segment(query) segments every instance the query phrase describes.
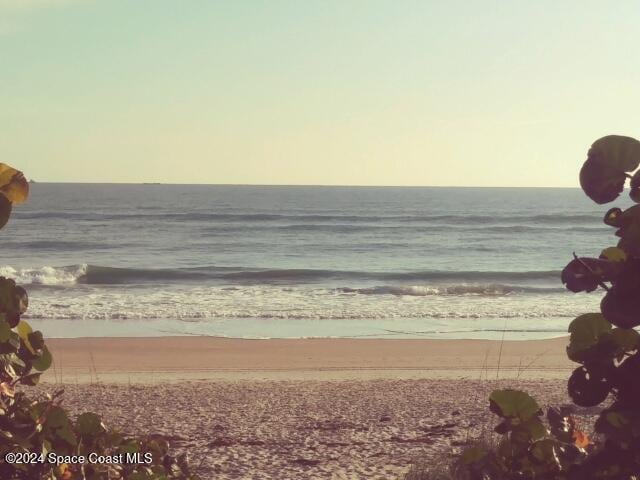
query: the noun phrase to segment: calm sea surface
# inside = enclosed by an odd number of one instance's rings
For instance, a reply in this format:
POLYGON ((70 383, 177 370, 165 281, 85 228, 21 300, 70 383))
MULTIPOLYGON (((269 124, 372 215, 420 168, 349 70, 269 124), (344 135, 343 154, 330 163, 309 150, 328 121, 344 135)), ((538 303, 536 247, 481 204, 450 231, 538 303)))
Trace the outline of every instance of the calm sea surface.
POLYGON ((51 337, 208 334, 241 337, 377 336, 381 337, 480 338, 505 338, 538 338, 562 335, 573 316, 597 309, 600 294, 568 294, 560 284, 559 273, 574 252, 597 256, 602 247, 616 244, 612 231, 600 221, 607 209, 591 203, 579 189, 407 188, 379 187, 304 187, 46 184, 33 184, 29 202, 16 208, 8 226, 2 232, 1 275, 14 277, 30 291, 29 321, 51 337))

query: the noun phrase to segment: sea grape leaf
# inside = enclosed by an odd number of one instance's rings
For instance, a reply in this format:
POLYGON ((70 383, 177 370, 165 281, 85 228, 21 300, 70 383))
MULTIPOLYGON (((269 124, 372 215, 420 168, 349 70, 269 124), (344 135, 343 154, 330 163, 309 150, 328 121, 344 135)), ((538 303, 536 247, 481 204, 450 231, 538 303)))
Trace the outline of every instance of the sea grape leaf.
POLYGON ((630 225, 619 230, 615 233, 622 238, 618 243, 618 247, 624 250, 628 254, 635 257, 640 257, 640 222, 632 222, 630 225))
POLYGON ((11 329, 5 319, 0 317, 0 343, 4 343, 4 342, 8 341, 11 335, 11 329))
POLYGON ((613 281, 622 270, 623 268, 619 262, 614 262, 609 260, 584 257, 580 257, 573 260, 564 268, 561 274, 561 282, 565 284, 567 289, 575 293, 584 291, 590 292, 596 289, 601 282, 613 281))
POLYGON ((607 211, 605 215, 603 220, 605 224, 614 227, 620 227, 620 218, 623 211, 619 207, 614 207, 607 211))
POLYGON ((22 314, 26 312, 28 308, 28 295, 25 289, 20 286, 16 286, 14 293, 14 298, 15 304, 17 308, 17 312, 22 314))
POLYGON ((531 447, 531 454, 534 460, 542 464, 558 463, 558 458, 555 450, 556 444, 555 440, 549 439, 544 439, 535 442, 531 447))
POLYGON ((635 172, 631 179, 630 184, 631 187, 630 194, 631 199, 637 203, 640 203, 640 170, 635 172))
POLYGON ((583 166, 580 172, 580 183, 582 188, 586 195, 597 203, 602 204, 610 202, 614 200, 619 196, 623 189, 626 178, 625 172, 612 167, 608 165, 601 159, 594 157, 588 157, 583 166))
POLYGON ((617 390, 617 400, 620 402, 626 402, 627 404, 636 406, 640 401, 640 384, 637 380, 640 375, 640 355, 634 354, 625 359, 618 367, 615 371, 614 380, 614 385, 617 390))
POLYGON ((540 418, 533 416, 515 427, 511 435, 511 439, 516 442, 519 442, 529 444, 530 442, 538 440, 546 436, 548 432, 540 418))
POLYGON ((616 235, 621 238, 617 246, 622 249, 628 254, 632 256, 640 256, 640 205, 634 205, 618 215, 616 235))
POLYGON ((33 333, 31 326, 25 321, 21 320, 17 326, 17 332, 20 337, 29 351, 33 354, 37 353, 34 348, 31 344, 29 339, 29 335, 33 333))
POLYGON ((77 439, 74 433, 69 419, 65 410, 58 406, 53 406, 46 414, 46 419, 45 426, 57 436, 72 446, 77 445, 77 439))
POLYGON ((640 416, 635 406, 625 407, 616 402, 609 408, 602 411, 595 424, 595 431, 606 436, 608 442, 614 442, 626 449, 630 442, 637 443, 638 430, 640 427, 640 416))
POLYGON ((616 428, 623 428, 630 423, 629 419, 621 412, 612 411, 607 413, 605 417, 607 422, 611 425, 616 428))
POLYGON ((526 393, 521 391, 509 389, 494 390, 490 396, 490 410, 497 415, 503 418, 518 419, 521 421, 526 421, 538 414, 540 408, 535 400, 526 393))
POLYGON ((4 227, 7 223, 11 215, 12 209, 12 204, 4 195, 0 195, 0 229, 4 227))
POLYGON ((31 373, 31 374, 21 377, 19 381, 21 384, 30 386, 34 386, 38 384, 40 379, 41 373, 31 373))
POLYGON ((622 191, 627 177, 627 173, 635 170, 640 164, 640 142, 630 137, 615 135, 610 135, 601 138, 594 142, 589 151, 585 162, 580 172, 580 183, 583 190, 588 196, 598 204, 602 204, 610 202, 617 198, 622 191))
POLYGON ((602 300, 601 303, 601 310, 606 319, 617 327, 629 329, 640 325, 640 260, 633 259, 624 263, 625 267, 602 300))
POLYGON ((511 431, 512 427, 511 423, 507 420, 503 420, 505 421, 500 422, 494 429, 495 432, 501 435, 504 435, 511 431))
POLYGON ((28 335, 28 339, 30 344, 33 348, 36 352, 37 351, 41 350, 44 346, 44 340, 43 335, 41 331, 35 331, 29 334, 28 335))
POLYGON ((37 370, 41 372, 49 369, 52 363, 52 356, 48 349, 46 345, 44 345, 40 356, 32 360, 32 367, 37 370))
POLYGON ((575 404, 584 407, 592 407, 600 404, 606 399, 611 389, 611 384, 608 378, 600 375, 593 371, 584 367, 578 367, 571 375, 568 382, 568 392, 570 396, 575 404))
POLYGON ((626 261, 628 257, 625 251, 618 247, 608 247, 602 251, 600 255, 600 259, 608 260, 614 262, 622 262, 626 261))
POLYGON ((94 413, 90 412, 86 412, 77 417, 77 430, 80 435, 86 437, 92 437, 97 435, 105 431, 104 427, 101 420, 99 416, 94 413))
POLYGON ((590 313, 581 315, 572 321, 569 326, 568 331, 570 334, 570 340, 567 349, 567 355, 571 360, 579 362, 584 360, 588 351, 598 344, 600 338, 612 331, 612 325, 601 313, 590 313))
MULTIPOLYGON (((26 291, 21 287, 16 285, 14 280, 3 277, 0 277, 0 313, 19 314, 24 313, 28 307, 28 296, 26 291)), ((12 328, 16 325, 11 325, 12 323, 10 318, 6 318, 12 328)))
POLYGON ((0 354, 6 354, 13 353, 17 352, 20 347, 20 338, 18 334, 12 331, 9 336, 8 340, 4 342, 0 342, 0 354))
POLYGON ((0 191, 10 202, 18 204, 24 202, 28 198, 29 192, 29 184, 22 172, 19 171, 3 163, 0 163, 0 191))
POLYGON ((629 352, 637 349, 640 342, 640 333, 633 329, 615 328, 611 332, 611 338, 613 343, 618 347, 619 351, 624 352, 629 352))

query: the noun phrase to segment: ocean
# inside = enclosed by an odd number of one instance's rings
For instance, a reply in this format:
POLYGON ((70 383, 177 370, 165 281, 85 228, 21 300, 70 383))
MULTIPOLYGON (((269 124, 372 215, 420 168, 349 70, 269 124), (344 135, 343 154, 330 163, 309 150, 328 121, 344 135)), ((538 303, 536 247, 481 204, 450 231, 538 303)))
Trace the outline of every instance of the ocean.
POLYGON ((584 312, 597 311, 601 294, 569 294, 560 283, 560 271, 575 253, 596 257, 604 247, 616 244, 612 229, 601 222, 607 208, 593 204, 579 189, 242 186, 95 184, 32 184, 30 201, 15 208, 12 218, 3 231, 0 275, 12 277, 29 290, 30 304, 26 319, 48 337, 204 335, 250 338, 353 337, 406 338, 545 338, 563 335, 571 319, 584 312))

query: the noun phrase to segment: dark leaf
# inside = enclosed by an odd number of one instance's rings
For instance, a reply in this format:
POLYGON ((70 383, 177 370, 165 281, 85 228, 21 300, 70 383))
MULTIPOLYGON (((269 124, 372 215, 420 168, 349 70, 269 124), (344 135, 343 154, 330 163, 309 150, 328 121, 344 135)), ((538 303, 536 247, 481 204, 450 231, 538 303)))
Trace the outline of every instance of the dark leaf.
POLYGON ((594 373, 585 367, 578 367, 572 374, 568 382, 568 392, 575 404, 585 407, 590 407, 598 405, 604 401, 610 392, 612 386, 608 378, 594 373))
POLYGON ((4 195, 0 195, 0 229, 4 227, 7 223, 11 215, 12 209, 12 204, 4 195))
POLYGON ((19 382, 24 385, 33 386, 34 386, 38 384, 40 379, 41 373, 34 373, 27 375, 20 378, 19 382))
POLYGON ((624 268, 621 263, 608 260, 583 257, 572 260, 564 269, 561 274, 561 282, 565 284, 567 289, 575 293, 584 291, 589 292, 593 291, 599 286, 600 282, 606 282, 613 281, 622 270, 624 268))
POLYGON ((87 412, 80 415, 77 420, 77 428, 78 432, 81 436, 88 437, 93 437, 105 431, 101 420, 99 416, 91 412, 87 412))
POLYGON ((605 224, 614 227, 620 227, 620 218, 623 211, 617 207, 612 208, 605 214, 604 221, 605 224))
POLYGON ((628 173, 636 169, 640 163, 640 142, 630 137, 611 135, 602 138, 594 142, 588 153, 588 157, 580 172, 580 183, 585 193, 597 203, 602 204, 610 202, 617 198, 623 189, 628 173))
POLYGON ((37 370, 41 372, 46 370, 51 367, 52 361, 52 357, 46 345, 45 345, 40 356, 32 360, 32 367, 37 370))

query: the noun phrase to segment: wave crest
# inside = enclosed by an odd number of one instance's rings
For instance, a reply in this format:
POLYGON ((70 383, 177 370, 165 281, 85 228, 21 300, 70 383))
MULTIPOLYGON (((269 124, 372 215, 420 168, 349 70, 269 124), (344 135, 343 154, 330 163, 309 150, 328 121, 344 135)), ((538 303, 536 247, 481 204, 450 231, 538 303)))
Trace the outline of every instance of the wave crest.
POLYGON ((47 266, 39 268, 16 268, 9 266, 4 266, 0 267, 0 275, 12 278, 19 284, 44 285, 68 285, 77 283, 79 279, 85 277, 89 268, 86 263, 81 265, 77 265, 65 267, 55 267, 47 266))
MULTIPOLYGON (((398 282, 415 282, 416 284, 445 283, 459 284, 470 283, 480 284, 480 287, 466 286, 448 287, 444 293, 453 294, 460 293, 485 293, 493 291, 504 292, 506 288, 514 291, 525 287, 509 287, 522 282, 539 281, 558 283, 559 271, 436 271, 382 272, 328 270, 316 269, 255 269, 240 267, 208 267, 169 269, 122 268, 81 264, 61 267, 15 268, 11 266, 0 266, 0 275, 14 278, 18 283, 40 285, 65 285, 78 283, 93 284, 131 284, 170 283, 178 281, 214 281, 224 283, 257 284, 299 284, 332 280, 398 282), (476 292, 472 291, 473 288, 481 288, 476 292)), ((401 287, 412 289, 407 291, 409 295, 427 295, 430 291, 421 289, 426 287, 401 287)), ((381 293, 362 289, 357 293, 381 293)), ((381 287, 391 289, 397 287, 381 287)))
POLYGON ((562 288, 543 288, 496 284, 483 284, 471 285, 461 284, 462 285, 434 286, 397 286, 389 285, 364 288, 353 288, 345 287, 338 289, 339 292, 368 295, 422 296, 441 295, 467 295, 490 296, 508 295, 515 293, 522 293, 533 292, 540 293, 562 291, 562 288))

